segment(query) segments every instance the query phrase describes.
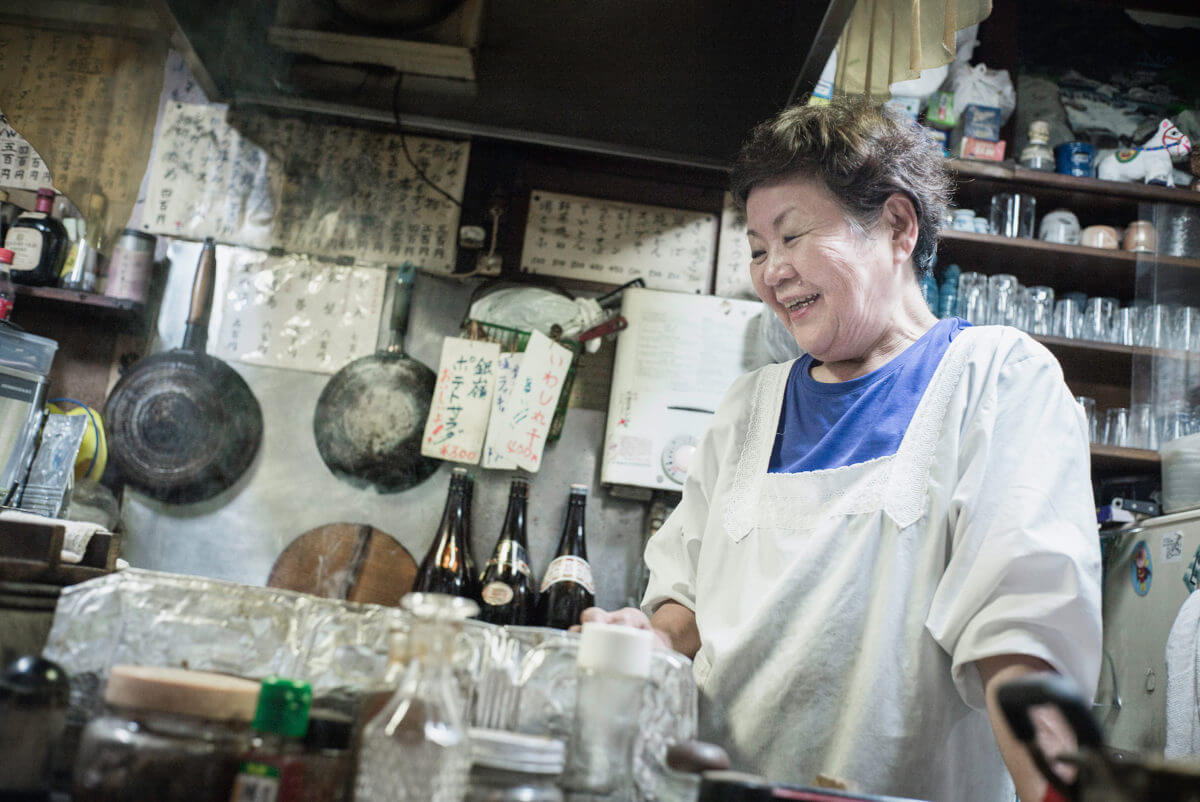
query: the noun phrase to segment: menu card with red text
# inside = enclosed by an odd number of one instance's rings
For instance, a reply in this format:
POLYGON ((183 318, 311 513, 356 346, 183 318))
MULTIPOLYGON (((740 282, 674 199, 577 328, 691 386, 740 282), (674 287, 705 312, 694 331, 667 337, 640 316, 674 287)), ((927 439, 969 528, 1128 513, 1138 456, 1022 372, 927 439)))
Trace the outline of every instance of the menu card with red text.
POLYGON ((535 330, 532 334, 521 359, 521 365, 504 411, 498 418, 494 416, 488 428, 496 428, 495 434, 489 431, 488 441, 498 444, 500 457, 512 460, 516 466, 531 472, 539 471, 546 438, 573 355, 570 350, 553 342, 550 338, 535 330))
POLYGON ((426 421, 421 450, 423 455, 460 463, 475 464, 479 462, 490 414, 495 383, 495 366, 500 353, 498 344, 484 341, 447 337, 444 341, 430 413, 426 421))

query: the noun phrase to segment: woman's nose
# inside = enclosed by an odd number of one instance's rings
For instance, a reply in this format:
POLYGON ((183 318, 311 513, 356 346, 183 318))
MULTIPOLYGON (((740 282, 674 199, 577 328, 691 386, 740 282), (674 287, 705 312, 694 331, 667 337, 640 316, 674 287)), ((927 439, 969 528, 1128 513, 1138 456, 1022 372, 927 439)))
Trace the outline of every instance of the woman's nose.
POLYGON ((773 287, 783 280, 795 274, 794 268, 791 262, 791 256, 785 251, 776 251, 767 255, 763 277, 764 283, 773 287))

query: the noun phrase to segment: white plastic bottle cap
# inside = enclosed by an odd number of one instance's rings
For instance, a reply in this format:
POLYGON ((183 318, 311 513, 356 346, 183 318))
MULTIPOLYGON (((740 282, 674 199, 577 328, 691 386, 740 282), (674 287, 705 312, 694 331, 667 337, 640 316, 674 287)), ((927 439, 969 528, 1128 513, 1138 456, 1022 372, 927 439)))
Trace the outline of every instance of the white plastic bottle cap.
POLYGON ((619 625, 591 622, 582 624, 582 634, 577 659, 578 668, 639 678, 649 677, 653 648, 654 634, 648 630, 619 625))

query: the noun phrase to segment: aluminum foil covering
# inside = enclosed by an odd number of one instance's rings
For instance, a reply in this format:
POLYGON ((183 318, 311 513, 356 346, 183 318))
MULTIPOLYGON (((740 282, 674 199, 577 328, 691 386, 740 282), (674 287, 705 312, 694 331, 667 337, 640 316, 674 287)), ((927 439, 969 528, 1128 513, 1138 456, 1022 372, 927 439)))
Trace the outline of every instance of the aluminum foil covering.
MULTIPOLYGON (((301 593, 188 576, 130 569, 63 589, 44 655, 63 666, 72 678, 72 718, 78 725, 102 709, 103 687, 111 666, 122 663, 183 667, 259 678, 274 674, 310 681, 317 697, 378 690, 385 685, 391 633, 409 630, 410 618, 403 610, 322 598, 301 593)), ((530 627, 499 627, 468 620, 455 645, 453 664, 473 725, 567 738, 572 726, 576 690, 574 667, 579 636, 558 630, 530 627)), ((696 693, 690 660, 671 651, 656 650, 644 696, 635 753, 634 780, 638 800, 663 800, 670 781, 664 758, 668 744, 696 737, 696 693)))

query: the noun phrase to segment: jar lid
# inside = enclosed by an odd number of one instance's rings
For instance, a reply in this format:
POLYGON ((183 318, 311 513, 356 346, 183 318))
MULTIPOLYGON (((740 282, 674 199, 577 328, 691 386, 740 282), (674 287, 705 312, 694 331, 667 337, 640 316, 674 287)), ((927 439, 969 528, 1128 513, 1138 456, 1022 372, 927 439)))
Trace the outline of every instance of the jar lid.
POLYGON ((651 631, 627 626, 586 621, 582 626, 580 643, 577 658, 577 667, 638 678, 649 677, 654 637, 651 631))
POLYGON ((220 720, 250 722, 255 713, 259 691, 259 684, 249 680, 221 674, 173 668, 118 665, 111 668, 105 694, 105 702, 116 706, 220 720))
POLYGON ((562 774, 565 760, 565 748, 562 741, 546 737, 524 734, 501 730, 478 728, 469 728, 472 764, 524 773, 548 775, 562 774))
POLYGON ((156 236, 133 228, 125 228, 121 231, 123 236, 131 236, 149 242, 156 242, 156 236))
POLYGON ((1050 134, 1050 128, 1047 122, 1038 120, 1031 123, 1029 129, 1029 141, 1044 144, 1048 142, 1050 134))

